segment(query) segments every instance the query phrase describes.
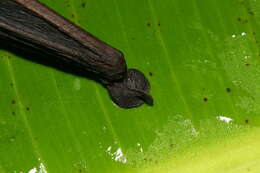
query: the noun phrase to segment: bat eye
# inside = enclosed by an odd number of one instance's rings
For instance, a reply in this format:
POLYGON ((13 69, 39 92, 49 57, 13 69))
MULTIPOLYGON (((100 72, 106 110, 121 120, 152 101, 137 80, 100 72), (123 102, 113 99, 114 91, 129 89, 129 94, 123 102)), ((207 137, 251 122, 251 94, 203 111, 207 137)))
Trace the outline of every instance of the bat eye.
POLYGON ((150 89, 150 86, 149 82, 145 77, 142 72, 139 71, 135 69, 130 69, 127 71, 127 75, 124 80, 120 82, 116 82, 111 85, 107 86, 110 96, 115 103, 119 106, 125 108, 130 108, 137 107, 145 103, 149 105, 153 105, 153 99, 148 93, 150 89))

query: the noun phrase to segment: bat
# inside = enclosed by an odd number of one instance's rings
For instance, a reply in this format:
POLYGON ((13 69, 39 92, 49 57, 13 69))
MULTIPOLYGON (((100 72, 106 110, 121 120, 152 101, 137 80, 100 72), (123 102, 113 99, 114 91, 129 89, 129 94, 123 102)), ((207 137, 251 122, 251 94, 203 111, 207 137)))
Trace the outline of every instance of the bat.
POLYGON ((41 56, 51 57, 50 59, 61 64, 69 64, 69 66, 79 69, 92 76, 107 89, 112 100, 119 106, 123 108, 130 108, 137 107, 145 103, 149 105, 153 105, 153 99, 151 95, 149 95, 150 84, 142 72, 136 69, 128 69, 123 53, 107 44, 60 15, 42 3, 36 0, 0 0, 0 38, 1 42, 5 40, 7 44, 13 45, 29 52, 35 52, 41 54, 41 56))

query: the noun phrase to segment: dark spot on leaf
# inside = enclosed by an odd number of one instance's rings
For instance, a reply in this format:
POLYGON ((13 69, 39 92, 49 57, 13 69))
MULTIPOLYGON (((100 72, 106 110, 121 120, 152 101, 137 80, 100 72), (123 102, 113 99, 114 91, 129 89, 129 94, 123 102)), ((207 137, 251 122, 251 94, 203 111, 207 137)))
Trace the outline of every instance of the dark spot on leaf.
POLYGON ((81 5, 84 9, 86 5, 86 3, 83 3, 81 5))
POLYGON ((247 19, 243 19, 239 17, 238 19, 237 19, 239 23, 244 24, 248 23, 248 20, 247 19))
POLYGON ((12 115, 15 115, 15 112, 13 110, 12 115))
POLYGON ((230 88, 226 88, 226 90, 229 94, 231 91, 231 89, 230 88))
POLYGON ((148 73, 150 74, 148 75, 153 76, 153 73, 151 72, 148 73))
POLYGON ((254 35, 256 35, 256 33, 254 32, 251 33, 254 35))
POLYGON ((249 8, 248 9, 248 13, 253 16, 255 15, 253 11, 249 8))
POLYGON ((158 24, 159 28, 161 25, 161 23, 159 21, 158 24))
POLYGON ((247 66, 250 66, 250 64, 248 63, 244 64, 247 66))
POLYGON ((14 100, 12 100, 11 103, 14 104, 17 102, 14 100))
POLYGON ((28 107, 25 108, 27 109, 25 110, 30 111, 30 108, 28 107))
POLYGON ((147 22, 147 26, 150 27, 151 27, 151 23, 149 22, 147 22))
POLYGON ((70 5, 69 1, 65 1, 67 7, 70 7, 70 5))
POLYGON ((10 83, 10 86, 13 87, 13 83, 10 83))
POLYGON ((249 13, 250 15, 254 16, 254 12, 253 11, 249 11, 249 13))
POLYGON ((79 169, 79 172, 82 172, 82 169, 79 169))
POLYGON ((133 37, 130 39, 135 40, 135 38, 133 37))
POLYGON ((204 99, 203 97, 204 102, 207 102, 208 100, 209 99, 205 97, 204 99))
POLYGON ((174 144, 170 144, 170 146, 169 144, 170 148, 173 148, 174 144))
POLYGON ((73 14, 70 15, 72 16, 70 17, 75 18, 75 15, 73 14))
POLYGON ((246 118, 245 123, 248 124, 249 122, 248 118, 247 120, 246 118))

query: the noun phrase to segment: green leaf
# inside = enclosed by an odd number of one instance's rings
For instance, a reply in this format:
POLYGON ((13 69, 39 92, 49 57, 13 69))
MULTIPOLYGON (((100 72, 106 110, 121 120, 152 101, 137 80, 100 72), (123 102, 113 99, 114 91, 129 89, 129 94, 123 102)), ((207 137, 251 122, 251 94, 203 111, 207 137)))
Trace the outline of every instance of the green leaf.
POLYGON ((128 67, 140 69, 147 77, 151 83, 151 90, 155 103, 153 107, 145 105, 139 108, 124 110, 113 104, 106 90, 99 84, 88 79, 65 73, 56 69, 32 62, 4 50, 0 51, 0 172, 7 173, 33 172, 46 173, 76 172, 107 173, 164 173, 179 172, 183 173, 256 172, 260 170, 259 148, 260 102, 260 56, 259 48, 260 2, 253 0, 192 0, 188 1, 176 0, 134 0, 128 1, 110 0, 64 0, 60 1, 42 0, 46 5, 106 42, 124 52, 128 67))

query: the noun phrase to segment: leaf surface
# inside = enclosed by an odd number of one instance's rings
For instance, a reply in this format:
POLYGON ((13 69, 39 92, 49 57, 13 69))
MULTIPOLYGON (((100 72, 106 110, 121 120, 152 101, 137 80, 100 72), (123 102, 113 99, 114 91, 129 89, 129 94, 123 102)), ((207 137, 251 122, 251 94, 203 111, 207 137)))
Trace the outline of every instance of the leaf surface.
POLYGON ((119 108, 113 104, 104 88, 94 81, 67 73, 27 60, 23 57, 4 50, 0 50, 0 172, 26 172, 57 173, 66 172, 117 173, 130 173, 213 172, 258 172, 260 163, 259 156, 260 95, 259 91, 260 81, 259 37, 260 5, 258 1, 240 0, 192 0, 188 1, 176 0, 140 0, 123 1, 115 0, 62 0, 58 1, 42 0, 45 4, 102 40, 124 52, 128 67, 140 69, 147 77, 151 83, 151 92, 155 102, 153 107, 145 106, 127 110, 119 108))

